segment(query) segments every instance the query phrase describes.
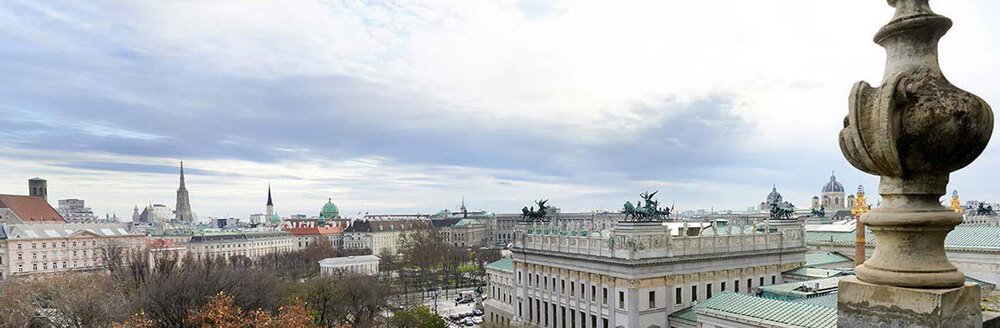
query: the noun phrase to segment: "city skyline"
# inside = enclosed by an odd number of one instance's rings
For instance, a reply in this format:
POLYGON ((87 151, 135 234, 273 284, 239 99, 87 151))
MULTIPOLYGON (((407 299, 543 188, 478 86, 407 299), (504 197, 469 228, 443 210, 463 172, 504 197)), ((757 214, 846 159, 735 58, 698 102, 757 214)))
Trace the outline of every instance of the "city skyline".
MULTIPOLYGON (((858 78, 877 82, 884 53, 869 40, 891 9, 878 2, 857 0, 838 3, 729 3, 730 10, 719 10, 711 3, 685 5, 684 14, 662 18, 678 4, 616 4, 613 11, 600 3, 440 3, 433 6, 329 6, 311 3, 291 5, 249 4, 243 9, 205 3, 195 15, 180 15, 175 4, 113 5, 99 11, 85 5, 23 2, 0 5, 0 14, 13 19, 3 24, 0 71, 5 79, 0 134, 8 142, 0 147, 0 194, 26 194, 26 179, 37 176, 49 180, 50 199, 82 198, 99 213, 114 212, 121 218, 148 201, 173 206, 177 185, 176 162, 185 160, 192 211, 201 216, 242 216, 263 211, 268 180, 273 184, 276 212, 316 214, 330 196, 346 213, 432 212, 454 207, 464 195, 472 207, 511 213, 541 197, 566 210, 615 209, 645 190, 661 190, 661 198, 682 208, 742 209, 759 203, 774 185, 795 205, 805 208, 834 170, 848 191, 860 184, 877 196, 878 180, 847 165, 834 139, 846 110, 846 93, 858 78), (783 21, 760 20, 761 15, 782 15, 783 21)), ((941 53, 962 53, 941 58, 950 80, 993 104, 1000 94, 988 81, 1000 71, 990 63, 1000 45, 988 35, 1000 28, 988 15, 999 5, 983 0, 941 2, 934 10, 960 22, 941 44, 941 53)), ((988 178, 1000 159, 1000 150, 990 145, 978 161, 954 174, 948 191, 958 189, 964 199, 1000 199, 988 178)))

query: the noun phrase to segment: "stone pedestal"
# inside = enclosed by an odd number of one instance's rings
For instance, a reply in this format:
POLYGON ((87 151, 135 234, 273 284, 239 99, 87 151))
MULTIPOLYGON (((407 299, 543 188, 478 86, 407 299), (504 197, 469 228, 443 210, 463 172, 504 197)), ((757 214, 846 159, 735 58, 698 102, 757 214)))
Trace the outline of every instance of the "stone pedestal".
POLYGON ((870 284, 853 277, 841 279, 838 289, 838 327, 843 328, 868 327, 917 328, 959 328, 982 327, 982 315, 980 311, 981 294, 979 285, 967 283, 960 287, 945 289, 916 289, 870 284))

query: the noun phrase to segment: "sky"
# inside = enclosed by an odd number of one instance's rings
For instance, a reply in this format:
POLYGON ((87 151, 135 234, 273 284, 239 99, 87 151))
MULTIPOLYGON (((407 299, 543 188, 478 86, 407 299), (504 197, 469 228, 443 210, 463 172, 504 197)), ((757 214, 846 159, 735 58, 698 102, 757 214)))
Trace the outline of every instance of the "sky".
MULTIPOLYGON (((863 80, 878 85, 883 71, 884 50, 871 41, 875 31, 889 20, 893 11, 884 1, 718 0, 690 1, 489 0, 379 1, 9 1, 0 4, 0 193, 26 194, 28 177, 47 178, 50 200, 81 197, 100 215, 130 216, 134 207, 157 202, 174 207, 179 162, 184 160, 193 211, 202 218, 263 213, 269 183, 277 213, 316 215, 330 197, 348 217, 363 213, 432 213, 465 202, 471 208, 511 213, 543 197, 564 211, 614 210, 643 191, 660 190, 659 200, 681 209, 743 209, 761 202, 774 185, 790 202, 805 208, 834 172, 849 192, 861 183, 873 195, 879 179, 852 168, 837 145, 851 84, 863 80)), ((991 0, 931 1, 935 11, 956 21, 940 45, 941 65, 950 82, 995 104, 1000 103, 997 81, 1000 40, 999 2, 991 0)), ((952 175, 951 185, 965 199, 998 200, 1000 193, 993 185, 1000 152, 994 141, 977 161, 952 175)))

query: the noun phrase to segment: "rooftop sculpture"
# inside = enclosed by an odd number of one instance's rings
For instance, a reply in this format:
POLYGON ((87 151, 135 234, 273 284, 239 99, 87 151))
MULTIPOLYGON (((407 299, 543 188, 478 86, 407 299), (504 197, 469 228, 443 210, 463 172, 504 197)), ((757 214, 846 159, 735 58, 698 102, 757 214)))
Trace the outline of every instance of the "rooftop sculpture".
POLYGON ((770 209, 769 214, 771 219, 792 219, 791 215, 795 212, 794 205, 789 202, 785 201, 780 202, 773 200, 768 204, 770 209))
POLYGON ((533 205, 529 210, 529 207, 524 207, 522 210, 522 220, 528 222, 549 222, 550 219, 547 216, 547 210, 551 207, 546 204, 548 200, 547 199, 543 200, 539 200, 535 202, 538 207, 537 211, 533 205))
POLYGON ((983 202, 979 202, 978 207, 976 210, 976 215, 996 215, 991 205, 987 205, 983 202))
POLYGON ((653 199, 658 191, 651 193, 647 191, 639 195, 643 200, 639 200, 634 206, 629 200, 624 204, 622 212, 626 217, 626 221, 658 221, 668 219, 671 213, 672 209, 667 207, 659 208, 659 202, 653 199), (642 204, 644 199, 645 204, 642 204))

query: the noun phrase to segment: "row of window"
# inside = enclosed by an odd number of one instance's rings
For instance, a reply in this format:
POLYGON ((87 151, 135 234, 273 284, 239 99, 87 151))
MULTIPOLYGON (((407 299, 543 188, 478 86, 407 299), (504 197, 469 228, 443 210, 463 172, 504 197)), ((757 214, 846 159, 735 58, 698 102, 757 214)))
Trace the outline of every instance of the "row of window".
MULTIPOLYGON (((63 253, 58 251, 52 258, 61 258, 63 253)), ((32 252, 32 260, 37 260, 38 256, 38 253, 32 252)), ((23 253, 17 253, 17 260, 23 260, 23 253)), ((82 250, 82 256, 87 258, 88 254, 88 250, 82 250)), ((73 258, 78 256, 78 251, 73 249, 72 254, 73 258)), ((42 259, 48 259, 48 253, 42 253, 42 259)), ((94 251, 89 254, 93 255, 97 255, 97 251, 94 251)), ((2 261, 0 261, 0 264, 2 264, 2 261)))
MULTIPOLYGON (((79 262, 75 261, 72 264, 72 268, 84 267, 88 267, 84 261, 83 266, 79 266, 79 262)), ((35 263, 31 265, 31 271, 39 271, 39 263, 35 263)), ((49 270, 50 267, 48 262, 42 263, 42 270, 49 270)), ((90 267, 97 267, 100 263, 100 261, 95 259, 91 262, 93 266, 88 266, 90 267)), ((17 272, 24 272, 24 265, 19 264, 17 267, 17 272)), ((53 270, 59 269, 58 262, 53 262, 51 266, 53 270)), ((62 269, 69 269, 68 264, 66 261, 62 261, 62 269)))
MULTIPOLYGON (((528 273, 528 286, 545 290, 549 290, 573 297, 578 297, 582 300, 587 300, 585 293, 586 286, 584 282, 579 282, 579 294, 577 294, 576 283, 569 281, 569 292, 567 295, 566 280, 561 278, 559 286, 555 277, 543 277, 539 274, 528 273), (551 281, 551 290, 550 288, 549 281, 551 281)), ((657 308, 655 291, 648 291, 648 304, 650 309, 657 308)), ((675 304, 683 304, 682 287, 676 287, 675 294, 675 304)), ((691 302, 698 302, 698 284, 691 287, 691 302)), ((604 306, 608 304, 608 287, 602 287, 601 302, 604 306)), ((711 298, 713 294, 713 283, 705 283, 706 299, 711 298)), ((625 309, 625 296, 623 291, 619 291, 618 304, 618 308, 625 309)), ((596 302, 597 298, 597 292, 596 285, 591 285, 591 291, 589 301, 596 302)), ((733 283, 734 292, 740 293, 740 280, 734 280, 733 283)), ((748 278, 745 285, 748 291, 752 286, 753 278, 748 278)), ((724 281, 720 283, 721 291, 727 291, 727 282, 724 281)), ((770 277, 770 284, 777 284, 776 274, 770 277)), ((759 277, 759 286, 765 286, 765 277, 759 277)), ((518 272, 518 284, 522 283, 521 276, 523 272, 518 272)))
MULTIPOLYGON (((57 248, 61 247, 63 248, 67 247, 67 241, 62 241, 58 246, 56 242, 51 242, 51 248, 57 248)), ((47 242, 41 242, 40 244, 43 249, 48 247, 49 243, 47 242)), ((85 247, 88 246, 88 240, 84 240, 80 242, 84 248, 85 247)), ((32 249, 37 249, 39 243, 30 243, 32 249)), ((19 250, 23 249, 23 244, 18 242, 17 247, 18 251, 19 250)), ((72 247, 77 247, 77 241, 72 241, 71 244, 72 247)), ((97 246, 97 241, 91 241, 90 245, 97 246)))
MULTIPOLYGON (((566 307, 529 297, 527 306, 528 312, 528 321, 547 328, 550 324, 550 308, 552 313, 559 317, 558 323, 561 323, 561 328, 574 327, 582 327, 586 322, 589 313, 571 308, 567 311, 566 307), (561 314, 556 310, 561 309, 561 314), (576 320, 579 316, 579 321, 576 320)), ((590 327, 598 328, 609 328, 609 319, 600 315, 601 326, 598 326, 598 322, 599 314, 589 314, 590 322, 590 327)), ((524 305, 519 302, 518 307, 518 316, 524 318, 522 309, 524 305)), ((556 322, 552 322, 552 327, 556 327, 556 322)))

